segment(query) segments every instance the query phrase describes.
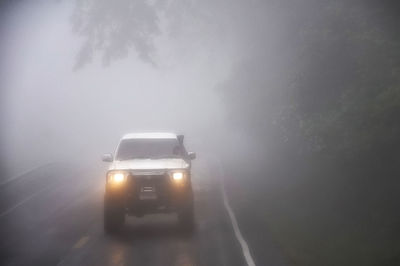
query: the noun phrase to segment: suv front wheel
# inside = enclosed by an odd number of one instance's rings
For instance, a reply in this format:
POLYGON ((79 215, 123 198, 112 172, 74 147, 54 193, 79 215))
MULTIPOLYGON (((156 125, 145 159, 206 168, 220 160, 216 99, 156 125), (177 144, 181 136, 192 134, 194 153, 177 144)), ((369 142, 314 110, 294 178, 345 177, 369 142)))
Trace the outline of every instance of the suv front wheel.
POLYGON ((182 207, 178 210, 178 218, 182 229, 187 232, 193 232, 195 228, 194 208, 192 203, 190 205, 182 207))
POLYGON ((106 197, 104 199, 104 231, 107 233, 114 233, 121 229, 125 222, 125 212, 123 207, 118 204, 114 204, 106 197))

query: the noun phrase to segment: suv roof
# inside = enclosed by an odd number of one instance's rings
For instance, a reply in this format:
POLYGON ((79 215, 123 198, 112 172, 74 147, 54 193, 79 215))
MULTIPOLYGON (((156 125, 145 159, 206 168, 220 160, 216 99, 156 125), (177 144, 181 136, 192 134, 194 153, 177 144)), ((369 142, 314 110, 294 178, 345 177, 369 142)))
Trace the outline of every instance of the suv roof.
POLYGON ((125 139, 177 139, 177 135, 175 133, 159 132, 154 132, 150 133, 132 133, 126 134, 122 137, 123 141, 125 139))

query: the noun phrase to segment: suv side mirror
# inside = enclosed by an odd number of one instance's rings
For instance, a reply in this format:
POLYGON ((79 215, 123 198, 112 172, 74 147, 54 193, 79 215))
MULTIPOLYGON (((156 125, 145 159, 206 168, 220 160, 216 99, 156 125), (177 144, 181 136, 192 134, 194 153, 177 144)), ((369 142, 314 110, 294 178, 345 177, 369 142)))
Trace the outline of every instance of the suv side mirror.
POLYGON ((177 138, 180 145, 183 145, 184 137, 184 135, 177 135, 177 138))
POLYGON ((102 161, 107 162, 112 162, 113 160, 113 155, 110 153, 105 153, 107 154, 103 154, 102 157, 102 161))
POLYGON ((188 156, 190 160, 194 160, 196 157, 196 153, 194 152, 188 152, 188 156))

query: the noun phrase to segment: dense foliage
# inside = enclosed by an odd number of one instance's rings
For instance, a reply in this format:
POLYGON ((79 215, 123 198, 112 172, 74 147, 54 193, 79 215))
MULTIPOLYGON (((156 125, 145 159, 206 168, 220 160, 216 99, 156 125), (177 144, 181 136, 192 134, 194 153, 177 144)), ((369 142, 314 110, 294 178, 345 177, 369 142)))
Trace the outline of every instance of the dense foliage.
POLYGON ((312 28, 305 31, 306 40, 311 41, 305 48, 303 59, 306 63, 306 71, 301 71, 298 93, 295 97, 297 104, 296 111, 301 114, 301 128, 304 134, 313 141, 314 149, 327 149, 331 152, 339 154, 350 160, 361 157, 367 160, 372 159, 381 162, 394 163, 398 162, 400 143, 400 122, 398 118, 400 110, 400 32, 397 27, 400 21, 398 13, 393 10, 393 6, 383 6, 377 5, 369 9, 364 9, 358 4, 338 3, 326 6, 324 20, 313 24, 312 28))
MULTIPOLYGON (((383 1, 379 3, 372 1, 299 1, 295 4, 288 1, 282 6, 274 7, 275 11, 279 8, 284 20, 289 24, 283 31, 279 45, 271 48, 270 40, 257 31, 249 40, 264 44, 264 48, 273 51, 267 54, 263 51, 263 45, 256 46, 257 50, 250 50, 248 60, 238 67, 233 79, 225 83, 228 104, 233 102, 234 118, 241 118, 246 129, 261 138, 271 136, 276 140, 280 140, 278 147, 290 146, 290 152, 323 152, 350 162, 369 162, 395 165, 399 161, 400 105, 400 32, 399 4, 394 1, 383 1), (274 67, 270 68, 273 60, 274 67)), ((263 6, 267 15, 271 4, 263 6)), ((248 26, 255 27, 255 23, 248 26)))

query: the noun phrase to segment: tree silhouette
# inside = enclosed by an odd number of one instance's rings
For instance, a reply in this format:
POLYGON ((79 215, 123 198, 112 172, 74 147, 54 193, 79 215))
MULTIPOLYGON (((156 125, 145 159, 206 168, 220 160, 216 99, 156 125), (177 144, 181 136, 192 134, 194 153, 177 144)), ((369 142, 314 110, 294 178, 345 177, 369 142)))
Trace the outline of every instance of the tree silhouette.
POLYGON ((158 22, 157 9, 156 4, 148 1, 136 0, 84 0, 76 2, 72 17, 73 30, 85 40, 77 56, 75 67, 76 70, 92 60, 95 52, 101 54, 103 64, 107 65, 113 60, 127 56, 131 47, 135 49, 141 59, 148 62, 152 62, 152 56, 155 49, 151 38, 160 33, 158 22))

